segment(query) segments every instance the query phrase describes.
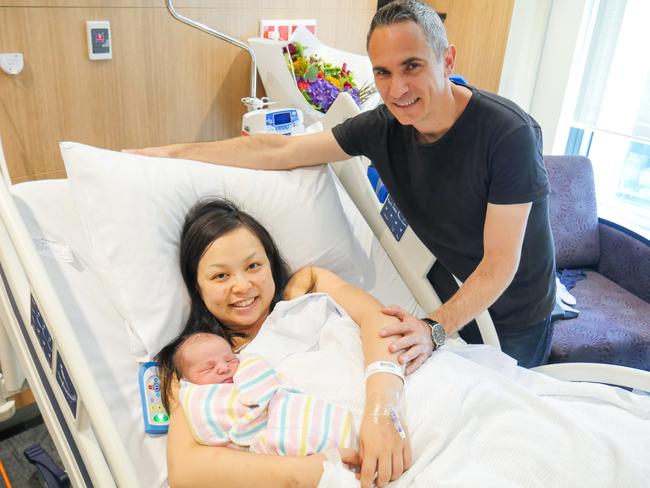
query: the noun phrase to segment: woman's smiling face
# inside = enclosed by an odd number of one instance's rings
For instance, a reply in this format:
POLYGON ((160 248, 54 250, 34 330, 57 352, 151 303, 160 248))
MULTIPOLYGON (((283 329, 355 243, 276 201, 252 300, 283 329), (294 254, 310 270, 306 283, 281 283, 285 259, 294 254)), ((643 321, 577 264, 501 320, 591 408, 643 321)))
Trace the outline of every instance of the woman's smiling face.
POLYGON ((210 244, 199 261, 197 273, 197 283, 202 298, 208 310, 221 322, 235 332, 243 333, 250 337, 255 335, 268 315, 275 290, 275 285, 269 260, 261 241, 247 228, 242 226, 218 238, 210 244))

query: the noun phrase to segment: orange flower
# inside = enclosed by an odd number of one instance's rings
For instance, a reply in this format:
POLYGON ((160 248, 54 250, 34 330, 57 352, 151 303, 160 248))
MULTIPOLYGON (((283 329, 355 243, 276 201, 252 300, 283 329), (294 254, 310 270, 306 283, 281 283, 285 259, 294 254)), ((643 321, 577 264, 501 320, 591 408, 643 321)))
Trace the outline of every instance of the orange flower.
POLYGON ((331 76, 326 76, 325 79, 334 85, 340 90, 341 88, 341 80, 333 77, 331 76))

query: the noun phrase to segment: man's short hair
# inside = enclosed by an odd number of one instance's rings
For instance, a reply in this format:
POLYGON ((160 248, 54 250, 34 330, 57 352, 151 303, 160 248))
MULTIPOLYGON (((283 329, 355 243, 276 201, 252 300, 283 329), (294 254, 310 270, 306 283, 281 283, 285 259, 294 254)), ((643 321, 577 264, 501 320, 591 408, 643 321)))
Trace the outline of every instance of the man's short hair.
POLYGON ((416 0, 395 0, 382 7, 377 11, 372 20, 367 37, 367 48, 372 34, 377 27, 387 26, 403 22, 412 21, 422 28, 428 43, 439 61, 443 55, 448 46, 448 42, 446 32, 441 19, 431 6, 416 0))

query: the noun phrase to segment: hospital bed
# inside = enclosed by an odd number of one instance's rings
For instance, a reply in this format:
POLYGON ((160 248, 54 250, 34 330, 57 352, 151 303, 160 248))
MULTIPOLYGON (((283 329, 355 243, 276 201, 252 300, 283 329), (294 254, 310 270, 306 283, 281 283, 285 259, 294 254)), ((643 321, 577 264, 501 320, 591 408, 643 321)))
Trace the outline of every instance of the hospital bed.
MULTIPOLYGON (((3 229, 1 233, 0 272, 3 282, 1 320, 19 363, 33 392, 46 424, 74 486, 164 486, 166 477, 165 460, 165 437, 144 434, 137 378, 139 365, 129 352, 129 339, 119 312, 106 294, 105 285, 94 270, 91 250, 66 180, 38 181, 11 186, 4 166, 0 197, 0 207, 3 229)), ((374 268, 374 278, 366 282, 367 288, 385 301, 396 302, 416 313, 421 313, 412 295, 403 286, 401 279, 369 227, 339 186, 339 192, 356 241, 363 249, 369 266, 374 268)), ((580 365, 572 370, 570 364, 541 367, 544 372, 563 378, 613 383, 650 391, 650 375, 617 367, 580 365)), ((354 188, 366 186, 364 172, 357 168, 363 176, 357 185, 352 183, 353 176, 343 174, 343 180, 354 188)), ((370 189, 369 201, 374 203, 375 195, 370 189)), ((387 236, 380 232, 379 240, 388 240, 387 236)), ((11 368, 3 357, 3 368, 11 368)))
MULTIPOLYGON (((139 365, 133 354, 132 338, 125 324, 125 318, 97 262, 93 247, 99 245, 82 216, 86 210, 80 207, 78 177, 68 168, 69 179, 37 181, 12 186, 0 146, 0 215, 2 227, 0 231, 0 312, 3 370, 8 392, 22 387, 22 377, 27 380, 73 486, 153 487, 166 485, 165 436, 145 435, 137 381, 139 365)), ((286 179, 297 188, 316 171, 329 192, 336 195, 342 208, 339 220, 343 220, 361 266, 356 270, 363 275, 358 283, 386 303, 397 303, 415 314, 435 308, 440 302, 426 279, 426 274, 434 259, 407 226, 398 241, 382 216, 384 205, 379 202, 367 178, 367 161, 356 158, 335 167, 338 179, 327 169, 298 170, 286 179)), ((556 365, 539 368, 544 372, 564 379, 607 382, 650 392, 650 374, 625 368, 581 365, 556 365)), ((357 110, 343 97, 322 122, 326 128, 357 110)), ((114 186, 113 199, 130 199, 134 187, 114 186)), ((482 322, 481 329, 487 342, 496 337, 489 323, 482 322)), ((246 175, 239 181, 250 181, 252 194, 268 191, 246 175)), ((297 239, 304 229, 289 228, 290 236, 273 234, 278 239, 297 239)), ((93 149, 67 145, 63 150, 93 153, 93 149)), ((139 158, 131 155, 101 153, 110 158, 139 158)), ((129 159, 128 165, 149 164, 140 159, 129 159)), ((336 213, 330 200, 326 220, 336 213)), ((195 171, 219 171, 216 167, 203 166, 195 171)), ((111 198, 110 194, 94 194, 97 199, 111 198)), ((335 272, 350 272, 333 264, 335 272)), ((126 214, 115 214, 114 219, 120 221, 126 214)), ((239 170, 231 170, 230 176, 237 177, 239 170)), ((139 243, 134 241, 125 243, 137 248, 139 243)))

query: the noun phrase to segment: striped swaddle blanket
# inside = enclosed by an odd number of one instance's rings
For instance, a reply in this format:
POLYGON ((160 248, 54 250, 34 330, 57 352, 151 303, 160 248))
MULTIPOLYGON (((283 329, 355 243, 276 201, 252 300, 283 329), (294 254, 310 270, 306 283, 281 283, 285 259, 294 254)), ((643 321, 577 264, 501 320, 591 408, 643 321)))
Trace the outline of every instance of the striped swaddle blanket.
POLYGON ((248 448, 253 452, 288 455, 307 455, 322 451, 330 447, 350 447, 357 441, 353 430, 351 413, 345 408, 304 393, 280 375, 259 355, 250 355, 242 360, 233 378, 233 383, 198 385, 182 380, 180 396, 181 404, 195 439, 201 444, 248 448))

